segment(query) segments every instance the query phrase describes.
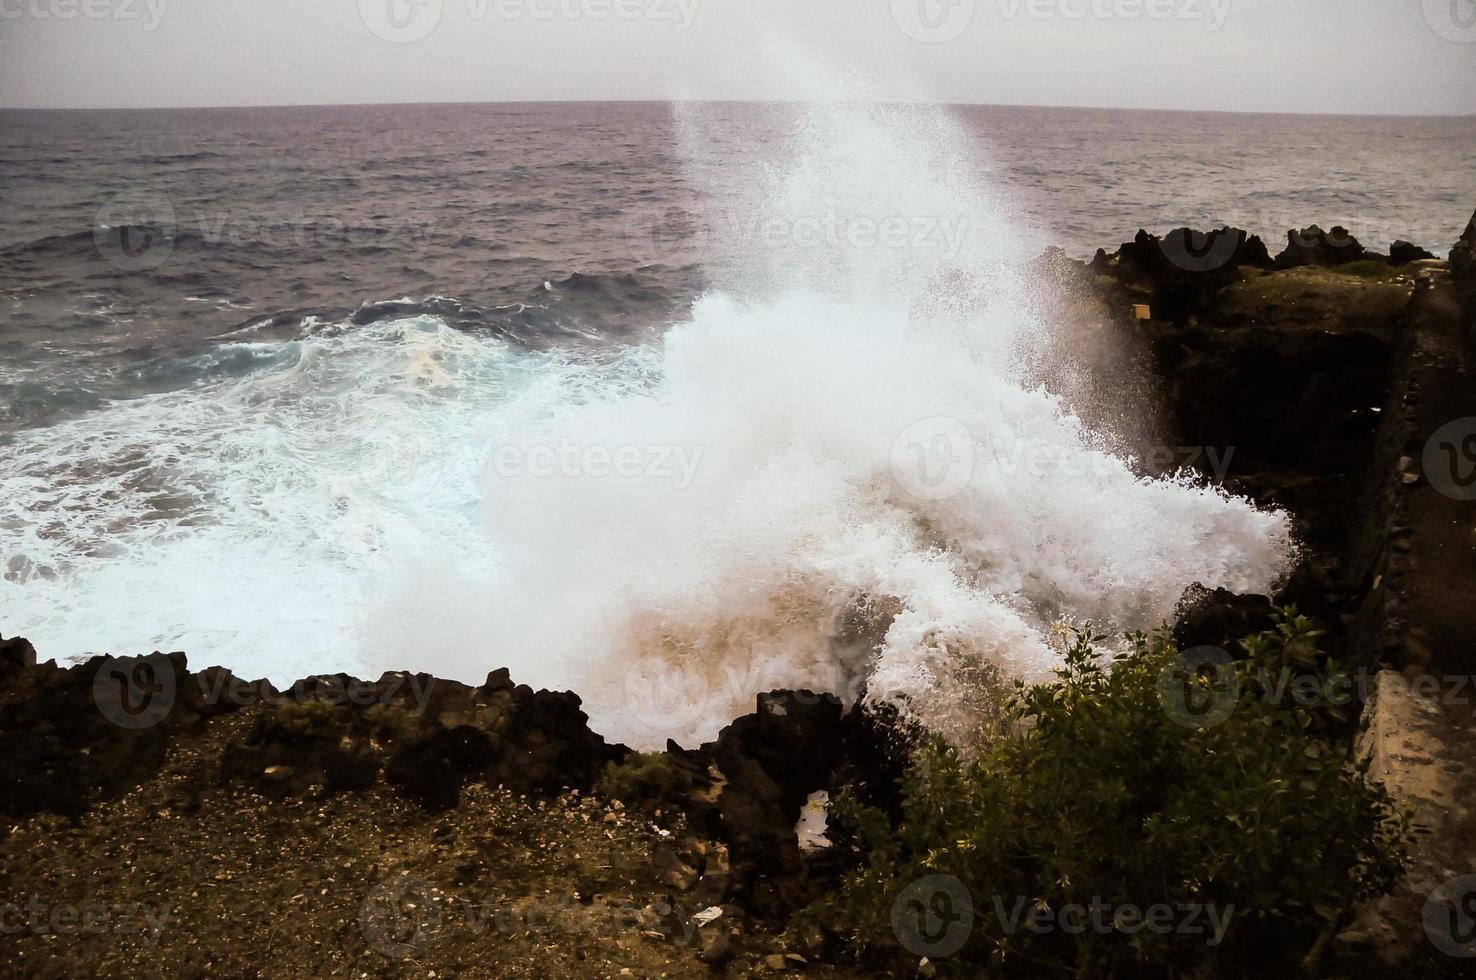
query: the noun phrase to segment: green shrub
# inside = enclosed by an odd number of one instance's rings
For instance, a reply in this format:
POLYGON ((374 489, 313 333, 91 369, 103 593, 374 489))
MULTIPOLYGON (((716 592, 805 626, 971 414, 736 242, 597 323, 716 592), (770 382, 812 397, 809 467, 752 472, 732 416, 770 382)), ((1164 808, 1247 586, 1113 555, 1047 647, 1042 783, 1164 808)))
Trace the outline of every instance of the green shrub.
POLYGON ((610 800, 619 800, 626 805, 648 807, 678 801, 693 788, 692 776, 671 762, 671 757, 666 753, 631 752, 622 762, 608 764, 594 787, 596 794, 610 800))
POLYGON ((418 719, 402 707, 391 704, 372 704, 363 711, 363 718, 371 734, 381 740, 406 743, 413 741, 418 733, 418 719))
POLYGON ((1370 259, 1366 259, 1342 264, 1334 267, 1332 271, 1338 274, 1370 279, 1388 279, 1394 274, 1394 270, 1385 262, 1370 259))
POLYGON ((289 733, 303 738, 325 737, 335 734, 340 723, 338 710, 331 704, 325 701, 313 699, 298 701, 286 700, 275 707, 275 720, 289 733))
MULTIPOLYGON (((1389 891, 1402 872, 1408 828, 1386 792, 1354 764, 1346 724, 1357 706, 1315 698, 1274 697, 1287 677, 1300 677, 1299 689, 1338 691, 1333 665, 1319 653, 1308 622, 1286 609, 1277 629, 1244 642, 1245 660, 1222 663, 1218 676, 1189 670, 1166 636, 1130 636, 1130 651, 1105 664, 1092 647, 1101 639, 1085 631, 1064 642, 1064 663, 1051 683, 1017 686, 1006 707, 1007 732, 965 757, 939 740, 921 746, 904 781, 900 823, 845 796, 836 811, 866 856, 838 893, 810 912, 848 938, 863 957, 916 959, 929 948, 906 930, 907 903, 937 897, 907 886, 932 875, 954 876, 966 890, 974 918, 962 948, 937 962, 973 976, 984 966, 999 976, 1240 975, 1274 951, 1300 958, 1336 929, 1354 903, 1389 891), (1174 917, 1135 929, 1133 912, 1167 905, 1174 917), (1186 691, 1191 705, 1222 708, 1191 717, 1178 708, 1186 691), (1105 910, 1083 923, 1081 909, 1105 910), (1210 913, 1225 925, 1217 940, 1210 913)), ((956 895, 942 899, 957 919, 956 895)))

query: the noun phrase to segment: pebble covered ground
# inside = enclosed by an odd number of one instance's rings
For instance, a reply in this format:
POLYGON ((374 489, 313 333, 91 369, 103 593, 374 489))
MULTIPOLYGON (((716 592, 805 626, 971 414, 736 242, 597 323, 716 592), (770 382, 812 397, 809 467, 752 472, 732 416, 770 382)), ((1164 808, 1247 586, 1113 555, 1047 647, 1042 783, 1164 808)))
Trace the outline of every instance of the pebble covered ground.
POLYGON ((653 846, 684 830, 679 822, 664 827, 613 802, 570 793, 551 799, 521 796, 493 786, 470 785, 456 810, 433 815, 381 784, 368 792, 275 799, 215 780, 224 744, 247 733, 256 708, 214 720, 202 735, 175 739, 162 772, 139 787, 97 807, 76 822, 45 814, 14 823, 0 839, 0 975, 23 977, 687 977, 767 975, 778 969, 824 976, 851 975, 792 955, 786 960, 781 938, 726 906, 723 919, 734 938, 731 955, 713 966, 700 961, 693 903, 667 884, 651 859, 653 846))

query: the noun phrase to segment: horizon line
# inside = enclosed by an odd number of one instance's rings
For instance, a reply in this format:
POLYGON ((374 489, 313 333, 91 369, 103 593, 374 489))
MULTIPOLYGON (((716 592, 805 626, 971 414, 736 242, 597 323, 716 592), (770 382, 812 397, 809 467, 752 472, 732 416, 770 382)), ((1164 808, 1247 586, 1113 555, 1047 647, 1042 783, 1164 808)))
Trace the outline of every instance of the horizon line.
MULTIPOLYGON (((0 106, 0 112, 139 112, 256 110, 267 109, 309 109, 518 105, 667 105, 694 104, 727 105, 792 105, 823 104, 800 99, 771 98, 767 99, 638 99, 570 98, 566 99, 503 99, 450 101, 434 100, 414 100, 398 102, 337 102, 227 105, 107 106, 0 106)), ((867 103, 881 105, 919 105, 965 108, 1023 109, 1271 116, 1309 116, 1355 118, 1425 119, 1476 119, 1476 113, 1370 113, 1305 110, 1209 109, 1091 105, 971 102, 927 102, 916 100, 878 100, 867 103)), ((836 100, 836 104, 860 104, 868 100, 836 100)))

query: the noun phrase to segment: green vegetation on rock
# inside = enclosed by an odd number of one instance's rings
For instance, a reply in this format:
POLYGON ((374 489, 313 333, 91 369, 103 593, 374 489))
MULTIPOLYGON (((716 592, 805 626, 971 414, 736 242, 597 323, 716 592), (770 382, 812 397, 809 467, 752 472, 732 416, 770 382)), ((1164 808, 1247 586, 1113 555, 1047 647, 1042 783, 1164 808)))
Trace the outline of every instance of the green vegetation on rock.
POLYGON ((1007 976, 1242 975, 1276 949, 1282 957, 1316 956, 1356 903, 1389 892, 1402 873, 1408 833, 1405 818, 1353 757, 1348 727, 1358 710, 1306 620, 1285 609, 1275 630, 1244 640, 1238 662, 1212 647, 1181 654, 1165 635, 1130 635, 1127 651, 1107 659, 1094 650, 1102 640, 1088 630, 1062 636, 1064 663, 1050 683, 1017 685, 1005 708, 1006 731, 968 754, 935 739, 921 746, 905 779, 900 820, 843 796, 836 811, 866 856, 838 893, 810 910, 822 923, 849 937, 862 956, 913 961, 931 950, 938 966, 978 976, 981 966, 1007 976), (961 904, 973 908, 962 947, 942 957, 931 945, 949 921, 966 921, 961 904), (909 886, 931 876, 950 876, 959 882, 948 895, 909 886))
POLYGON ((1389 264, 1382 261, 1366 259, 1347 263, 1333 267, 1332 271, 1338 274, 1370 279, 1389 279, 1398 271, 1391 268, 1389 264))
POLYGON ((669 753, 632 752, 621 762, 608 764, 594 787, 596 794, 607 799, 645 806, 660 805, 660 801, 678 801, 691 791, 693 783, 691 775, 675 765, 669 753))

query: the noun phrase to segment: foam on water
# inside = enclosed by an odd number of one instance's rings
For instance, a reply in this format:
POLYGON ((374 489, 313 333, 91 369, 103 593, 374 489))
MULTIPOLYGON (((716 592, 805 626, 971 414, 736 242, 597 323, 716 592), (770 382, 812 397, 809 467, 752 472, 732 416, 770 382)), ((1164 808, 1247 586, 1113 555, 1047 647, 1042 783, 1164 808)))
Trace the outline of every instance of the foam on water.
POLYGON ((578 690, 599 732, 640 745, 708 737, 770 687, 807 687, 891 699, 944 732, 966 733, 997 675, 1037 676, 1054 664, 1051 624, 1091 619, 1106 629, 1152 628, 1191 583, 1265 592, 1286 569, 1292 550, 1286 518, 1184 480, 1148 480, 1110 450, 1115 436, 1080 398, 1042 386, 1041 358, 1060 356, 1002 206, 979 187, 979 164, 940 112, 839 105, 806 110, 759 171, 734 175, 702 156, 701 117, 687 120, 694 175, 713 174, 706 227, 727 229, 711 265, 717 284, 663 340, 614 355, 528 352, 421 317, 362 328, 315 324, 293 342, 225 345, 189 389, 117 403, 84 418, 20 434, 0 465, 0 541, 9 562, 0 591, 5 633, 26 632, 45 656, 185 648, 194 660, 283 681, 308 672, 406 667, 476 682, 499 665, 525 683, 578 690))
POLYGON ((191 376, 212 379, 178 391, 118 402, 92 415, 17 434, 0 465, 0 540, 7 563, 0 596, 6 634, 25 633, 46 657, 185 649, 197 665, 224 664, 244 675, 289 680, 298 674, 364 667, 357 627, 362 609, 391 585, 399 562, 426 548, 450 564, 488 568, 491 544, 467 529, 475 527, 474 456, 460 452, 481 417, 520 380, 514 352, 423 318, 358 329, 310 330, 294 342, 225 344, 189 367, 191 376))

